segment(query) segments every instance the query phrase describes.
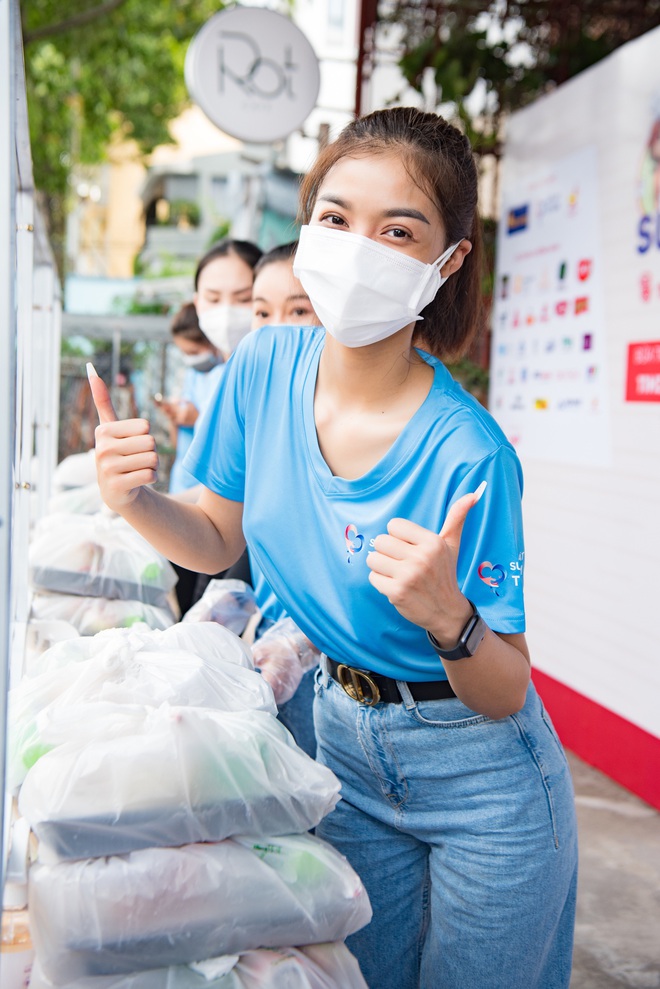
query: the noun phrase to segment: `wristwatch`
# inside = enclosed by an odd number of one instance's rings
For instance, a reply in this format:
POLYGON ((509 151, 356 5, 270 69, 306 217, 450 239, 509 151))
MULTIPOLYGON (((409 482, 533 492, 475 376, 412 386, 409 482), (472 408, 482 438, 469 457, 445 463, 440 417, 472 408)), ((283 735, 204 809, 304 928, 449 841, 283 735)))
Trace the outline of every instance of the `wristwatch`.
POLYGON ((476 606, 470 601, 473 612, 460 634, 457 645, 451 649, 444 649, 430 631, 426 633, 429 641, 435 651, 441 659, 452 661, 473 656, 485 635, 487 626, 477 610, 476 606))

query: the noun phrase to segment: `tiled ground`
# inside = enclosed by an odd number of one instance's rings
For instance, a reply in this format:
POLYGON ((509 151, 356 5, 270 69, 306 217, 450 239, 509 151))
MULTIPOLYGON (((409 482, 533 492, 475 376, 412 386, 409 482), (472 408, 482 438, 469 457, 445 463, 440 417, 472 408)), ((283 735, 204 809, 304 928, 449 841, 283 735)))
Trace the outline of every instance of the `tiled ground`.
POLYGON ((660 989, 660 813, 569 753, 569 758, 575 785, 580 841, 580 873, 574 966, 571 989, 660 989))

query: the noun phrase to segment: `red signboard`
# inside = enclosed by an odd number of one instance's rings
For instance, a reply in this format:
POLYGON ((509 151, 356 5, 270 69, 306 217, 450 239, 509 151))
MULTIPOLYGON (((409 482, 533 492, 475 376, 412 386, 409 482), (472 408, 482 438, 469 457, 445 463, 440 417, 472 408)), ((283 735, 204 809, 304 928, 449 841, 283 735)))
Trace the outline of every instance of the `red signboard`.
POLYGON ((628 349, 626 400, 633 402, 660 402, 660 341, 645 342, 629 344, 628 349))

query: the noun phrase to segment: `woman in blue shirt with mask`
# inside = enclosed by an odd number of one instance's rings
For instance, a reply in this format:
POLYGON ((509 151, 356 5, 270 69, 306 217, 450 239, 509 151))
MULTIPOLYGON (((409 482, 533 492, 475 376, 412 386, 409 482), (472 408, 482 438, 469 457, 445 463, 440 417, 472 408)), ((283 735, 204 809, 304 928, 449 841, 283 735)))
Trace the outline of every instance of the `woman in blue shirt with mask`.
POLYGON ((575 900, 576 838, 570 774, 560 745, 530 681, 530 661, 524 635, 521 475, 516 454, 493 419, 453 381, 441 362, 465 350, 479 324, 480 271, 476 168, 467 139, 440 116, 396 107, 356 120, 319 157, 301 187, 302 230, 295 270, 324 328, 261 329, 238 346, 185 463, 205 487, 197 505, 179 505, 153 491, 158 458, 145 420, 117 421, 102 381, 91 377, 101 423, 97 431, 97 462, 103 498, 165 554, 187 566, 214 571, 238 558, 245 541, 286 612, 327 657, 318 678, 314 715, 320 756, 342 780, 342 800, 317 831, 347 855, 366 885, 374 910, 373 922, 348 940, 372 989, 565 989, 569 985, 575 900))
POLYGON ((224 369, 224 359, 200 329, 196 309, 192 302, 182 306, 171 321, 172 340, 181 352, 181 359, 185 367, 181 398, 158 402, 159 406, 168 418, 176 434, 176 456, 170 472, 169 493, 178 493, 197 485, 197 480, 183 468, 183 459, 192 441, 195 426, 201 414, 216 388, 224 369))

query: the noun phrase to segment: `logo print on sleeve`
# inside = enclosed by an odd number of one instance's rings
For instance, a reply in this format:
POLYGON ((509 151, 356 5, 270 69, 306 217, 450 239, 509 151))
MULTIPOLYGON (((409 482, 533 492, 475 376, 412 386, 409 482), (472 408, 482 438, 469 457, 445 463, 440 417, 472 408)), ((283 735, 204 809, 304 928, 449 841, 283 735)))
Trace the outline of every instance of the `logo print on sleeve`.
POLYGON ((351 563, 351 557, 362 550, 364 543, 364 536, 358 533, 356 524, 350 524, 346 526, 344 535, 347 553, 347 562, 351 563))
POLYGON ((503 566, 499 564, 493 564, 489 561, 483 561, 478 568, 478 576, 486 585, 492 588, 497 597, 499 594, 499 589, 506 578, 506 572, 503 566))

